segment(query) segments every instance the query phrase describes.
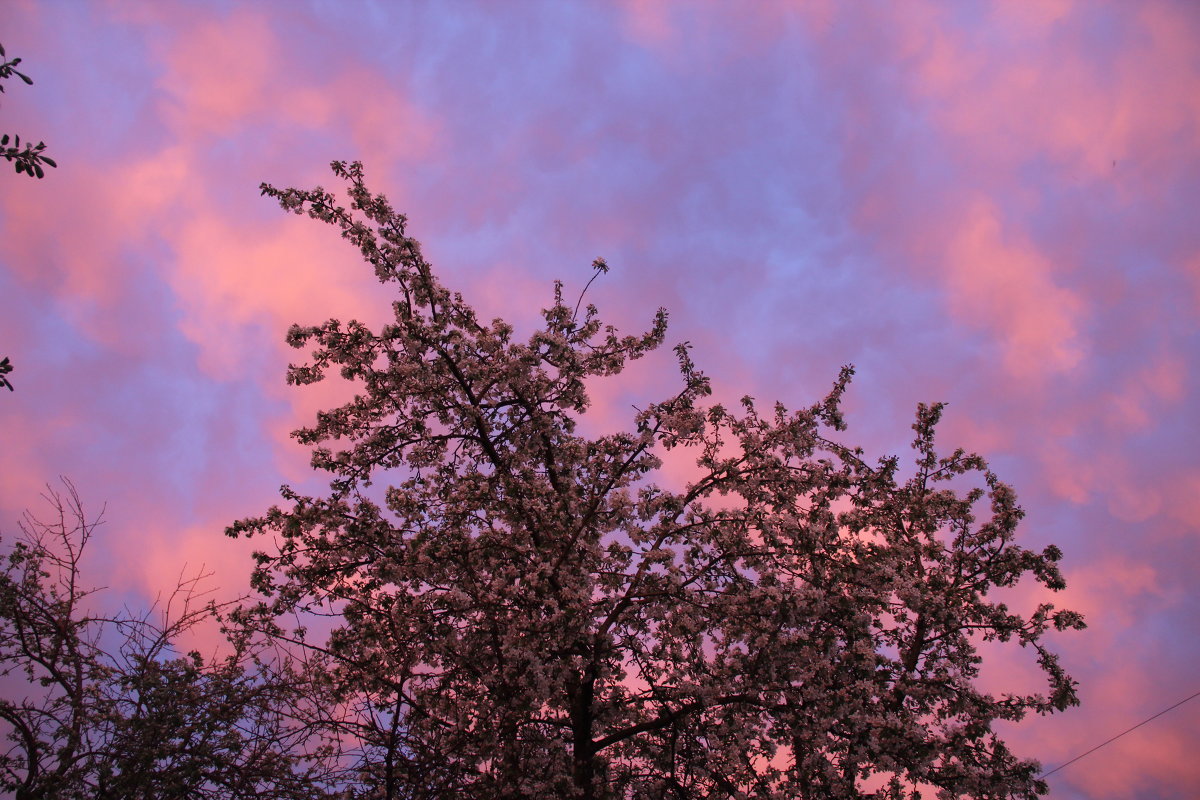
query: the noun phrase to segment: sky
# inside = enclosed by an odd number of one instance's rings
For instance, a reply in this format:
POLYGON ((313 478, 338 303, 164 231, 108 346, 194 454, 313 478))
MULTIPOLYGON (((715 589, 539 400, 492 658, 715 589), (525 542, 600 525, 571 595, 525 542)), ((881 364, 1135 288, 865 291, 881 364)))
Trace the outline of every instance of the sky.
MULTIPOLYGON (((0 353, 16 365, 1 399, 0 533, 11 540, 23 509, 45 509, 39 494, 66 475, 105 521, 87 558, 92 581, 137 607, 202 568, 221 597, 238 593, 251 569, 247 545, 223 537, 224 526, 270 507, 283 483, 318 489, 305 450, 287 435, 340 396, 337 387, 286 387, 286 327, 336 318, 383 322, 391 298, 332 228, 281 212, 258 185, 335 187, 330 160, 363 160, 369 185, 392 199, 445 282, 481 310, 531 331, 558 278, 577 293, 600 256, 613 268, 588 291, 605 318, 634 333, 663 305, 672 315, 665 351, 597 389, 594 426, 631 427, 634 403, 663 398, 679 384, 669 346, 687 340, 721 400, 745 395, 799 409, 825 396, 843 363, 858 368, 846 402, 850 439, 875 455, 906 454, 917 402, 948 402, 939 440, 983 454, 1029 512, 1018 542, 1033 549, 1059 544, 1069 588, 1055 600, 1084 613, 1090 628, 1051 640, 1079 684, 1082 707, 1005 729, 1015 751, 1053 768, 1200 689, 1200 431, 1200 6, 1186 0, 969 2, 333 2, 5 2, 0 40, 35 85, 9 81, 0 100, 0 130, 43 141, 59 166, 40 181, 0 171, 0 353)), ((1200 795, 1200 698, 1051 776, 1051 798, 1190 798, 1200 795)), ((1021 651, 996 654, 985 680, 1032 690, 1030 659, 1021 651)))

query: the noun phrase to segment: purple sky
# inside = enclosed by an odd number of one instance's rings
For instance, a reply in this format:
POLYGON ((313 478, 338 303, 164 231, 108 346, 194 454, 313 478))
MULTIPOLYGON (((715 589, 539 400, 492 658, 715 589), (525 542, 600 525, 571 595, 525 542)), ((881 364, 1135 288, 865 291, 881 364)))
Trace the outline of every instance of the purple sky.
MULTIPOLYGON (((335 186, 328 161, 362 159, 372 187, 389 195, 447 282, 490 316, 502 315, 528 330, 558 277, 578 292, 598 255, 613 268, 588 294, 606 317, 632 332, 663 305, 672 312, 668 344, 688 340, 721 400, 747 394, 799 408, 823 396, 844 362, 859 368, 848 399, 850 438, 876 455, 905 452, 917 401, 948 401, 942 443, 981 451, 1028 509, 1022 544, 1062 546, 1069 589, 1055 600, 1086 613, 1090 629, 1054 640, 1081 686, 1082 708, 1013 728, 1016 749, 1053 767, 1200 688, 1200 602, 1196 588, 1200 535, 1200 218, 1200 7, 1190 2, 739 3, 42 2, 8 0, 1 42, 36 84, 9 83, 0 101, 0 130, 44 140, 60 166, 41 181, 0 174, 0 354, 13 358, 16 392, 0 397, 4 466, 0 474, 0 528, 9 536, 45 485, 66 474, 108 521, 91 554, 94 579, 140 604, 204 564, 224 595, 239 591, 250 568, 246 548, 221 536, 225 524, 269 507, 281 483, 311 482, 306 453, 286 434, 340 396, 336 387, 286 388, 286 326, 337 317, 382 321, 390 299, 332 229, 279 212, 257 185, 335 186)), ((1200 699, 1178 709, 1050 778, 1053 798, 1191 798, 1200 794, 1200 699)), ((678 384, 669 349, 597 389, 596 427, 629 426, 633 403, 656 399, 678 384)), ((1002 652, 987 680, 1024 689, 1031 659, 1002 652)))

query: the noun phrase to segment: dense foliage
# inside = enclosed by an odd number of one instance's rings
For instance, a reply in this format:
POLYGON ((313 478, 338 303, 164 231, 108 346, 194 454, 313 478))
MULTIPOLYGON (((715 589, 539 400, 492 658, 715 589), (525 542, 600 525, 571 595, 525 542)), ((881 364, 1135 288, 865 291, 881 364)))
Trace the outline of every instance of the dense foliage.
POLYGON ((541 328, 523 342, 503 320, 480 321, 466 300, 442 286, 398 212, 364 186, 361 164, 332 165, 348 186, 349 208, 326 190, 262 189, 286 209, 334 225, 396 293, 394 322, 375 332, 355 321, 290 329, 289 343, 312 349, 312 362, 290 368, 290 383, 314 384, 331 368, 357 385, 357 396, 294 434, 330 478, 329 493, 310 497, 284 486, 284 506, 231 526, 229 534, 262 537, 253 587, 264 598, 234 615, 242 636, 290 649, 306 695, 293 709, 295 724, 322 732, 340 786, 353 797, 803 798, 916 797, 921 786, 945 797, 1032 797, 1046 791, 1036 763, 1015 757, 993 731, 993 722, 1064 709, 1077 702, 1073 683, 1041 640, 1047 629, 1083 628, 1079 615, 1043 604, 1022 616, 988 595, 1029 575, 1052 590, 1063 588, 1056 547, 1033 553, 1014 542, 1022 512, 1013 493, 978 456, 934 448, 941 406, 920 406, 914 426, 915 470, 890 457, 871 462, 838 438, 844 427, 838 405, 852 373, 846 368, 825 400, 809 408, 704 405, 711 387, 684 345, 676 348, 681 376, 679 393, 636 413, 629 431, 590 439, 576 432, 592 384, 664 343, 666 312, 643 335, 625 336, 602 324, 594 307, 565 301, 559 283, 541 328), (1009 640, 1031 651, 1049 679, 1046 694, 990 694, 977 687, 979 643, 1009 640), (694 453, 697 472, 682 489, 655 480, 662 452, 676 447, 694 453))

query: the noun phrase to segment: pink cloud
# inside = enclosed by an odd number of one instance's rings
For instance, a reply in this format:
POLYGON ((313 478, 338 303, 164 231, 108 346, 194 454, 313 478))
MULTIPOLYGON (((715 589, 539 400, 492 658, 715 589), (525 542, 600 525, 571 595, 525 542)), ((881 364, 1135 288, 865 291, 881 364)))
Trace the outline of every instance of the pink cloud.
POLYGON ((313 59, 310 54, 286 48, 273 22, 262 12, 238 8, 222 19, 200 19, 161 40, 155 49, 165 68, 158 84, 164 93, 159 112, 168 125, 192 142, 212 134, 229 135, 234 128, 258 122, 316 130, 345 125, 361 158, 380 170, 400 160, 429 157, 437 143, 437 124, 409 102, 388 79, 352 60, 313 59))
POLYGON ((649 46, 664 47, 672 43, 676 36, 676 30, 670 18, 671 8, 669 4, 650 0, 624 0, 623 5, 627 33, 636 41, 649 46))
POLYGON ((1018 4, 1004 3, 994 3, 989 8, 989 18, 1007 28, 1014 28, 1022 31, 1027 35, 1036 34, 1069 15, 1076 6, 1075 0, 1032 0, 1018 4))
MULTIPOLYGON (((1154 787, 1167 796, 1172 792, 1200 785, 1200 763, 1196 762, 1191 744, 1200 733, 1200 728, 1188 708, 1184 707, 1130 733, 1073 766, 1056 783, 1068 779, 1090 798, 1123 798, 1146 795, 1154 787)), ((1109 664, 1104 672, 1093 676, 1084 698, 1097 701, 1089 728, 1076 730, 1069 745, 1048 743, 1062 759, 1071 758, 1104 741, 1107 732, 1114 736, 1182 698, 1163 691, 1161 684, 1146 675, 1143 664, 1109 664)))
MULTIPOLYGON (((376 72, 359 67, 351 67, 342 71, 323 89, 333 106, 333 117, 346 119, 358 157, 370 166, 374 175, 389 174, 395 165, 437 159, 444 156, 440 139, 441 123, 397 90, 394 83, 376 72)), ((301 100, 308 95, 302 90, 301 100)))
POLYGON ((1113 159, 1147 163, 1161 161, 1155 147, 1179 151, 1178 133, 1194 126, 1200 106, 1197 102, 1197 76, 1189 66, 1194 53, 1194 19, 1179 4, 1157 3, 1139 5, 1126 22, 1134 26, 1112 62, 1099 69, 1079 24, 1089 9, 1069 2, 990 4, 986 29, 991 49, 981 48, 977 40, 983 27, 960 32, 943 26, 930 30, 928 16, 906 14, 898 21, 903 32, 900 48, 914 57, 916 81, 911 87, 959 146, 983 157, 978 167, 1009 165, 1039 152, 1074 170, 1077 178, 1111 179, 1113 159), (1004 60, 995 59, 996 44, 1007 52, 1004 60))
POLYGON ((171 241, 178 257, 171 281, 185 314, 180 328, 201 350, 201 366, 214 377, 237 373, 244 363, 245 327, 261 323, 264 331, 274 331, 282 352, 282 333, 294 322, 318 323, 329 317, 350 318, 372 307, 373 276, 361 269, 353 251, 330 228, 308 220, 283 218, 271 224, 241 225, 214 209, 184 221, 171 241))
POLYGON ((1134 432, 1152 427, 1155 423, 1156 414, 1163 408, 1172 406, 1183 400, 1186 371, 1182 358, 1176 353, 1163 353, 1150 363, 1130 375, 1113 391, 1107 395, 1106 420, 1112 430, 1124 432, 1134 432))
POLYGON ((979 198, 970 204, 959 221, 950 223, 951 237, 947 250, 946 262, 950 308, 965 325, 988 325, 1002 343, 1005 369, 1016 378, 1027 379, 1075 368, 1084 356, 1077 331, 1084 304, 1076 294, 1055 284, 1051 263, 1016 231, 1006 232, 994 206, 979 198))
POLYGON ((1136 624, 1140 618, 1138 609, 1148 599, 1166 600, 1162 578, 1153 564, 1114 557, 1094 559, 1086 566, 1067 570, 1068 589, 1057 595, 1045 591, 1038 602, 1049 601, 1080 612, 1092 623, 1087 635, 1077 634, 1072 646, 1101 658, 1112 651, 1115 635, 1136 624))
POLYGON ((59 287, 64 294, 110 300, 120 288, 119 273, 121 266, 115 258, 118 246, 114 220, 105 201, 114 198, 104 174, 98 169, 86 169, 71 181, 77 191, 65 197, 59 191, 51 192, 45 182, 32 186, 28 192, 6 192, 0 199, 4 212, 1 224, 6 233, 0 245, 10 264, 11 271, 26 283, 44 287, 59 287))
POLYGON ((1192 469, 1169 480, 1166 488, 1167 500, 1167 512, 1172 520, 1183 525, 1180 534, 1193 537, 1200 535, 1200 469, 1192 469))
POLYGON ((224 19, 197 19, 190 24, 185 34, 159 45, 158 50, 166 69, 159 83, 169 96, 162 113, 173 127, 190 135, 227 133, 229 129, 272 110, 271 94, 276 90, 281 56, 279 43, 264 14, 239 7, 224 19))

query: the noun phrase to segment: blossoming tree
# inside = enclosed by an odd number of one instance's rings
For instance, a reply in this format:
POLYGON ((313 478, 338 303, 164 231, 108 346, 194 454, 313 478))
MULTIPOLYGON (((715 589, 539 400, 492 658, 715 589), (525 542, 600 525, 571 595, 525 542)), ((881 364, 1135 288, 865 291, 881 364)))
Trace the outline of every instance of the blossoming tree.
POLYGON ((356 321, 290 329, 290 345, 312 348, 312 362, 289 368, 291 384, 315 383, 332 367, 357 385, 357 396, 294 434, 331 478, 328 494, 314 498, 283 487, 284 505, 229 527, 228 534, 263 537, 253 583, 263 602, 240 611, 239 624, 301 654, 311 701, 296 716, 324 730, 350 791, 373 797, 782 798, 916 797, 933 786, 942 797, 1033 797, 1046 791, 1035 762, 1015 757, 993 730, 993 723, 1076 705, 1075 684, 1041 642, 1047 629, 1083 628, 1080 615, 1044 604, 1021 616, 987 594, 1029 575, 1051 589, 1063 588, 1057 547, 1033 553, 1013 541, 1022 512, 1012 491, 975 455, 934 450, 938 405, 917 409, 914 474, 904 479, 896 457, 873 462, 835 438, 844 427, 838 404, 852 372, 845 369, 824 401, 802 410, 704 405, 711 386, 684 346, 676 347, 681 376, 679 393, 634 415, 630 431, 588 439, 575 431, 588 406, 588 380, 611 375, 663 343, 667 316, 661 310, 647 333, 628 337, 601 323, 596 307, 566 302, 559 283, 540 330, 522 342, 502 319, 483 323, 464 299, 443 286, 388 200, 366 189, 361 164, 332 164, 348 185, 349 207, 325 190, 261 188, 286 209, 336 226, 395 292, 394 322, 375 332, 356 321), (1032 652, 1049 680, 1047 693, 990 695, 977 687, 979 642, 1012 641, 1032 652), (698 472, 682 490, 655 482, 661 452, 676 447, 694 454, 698 472))

